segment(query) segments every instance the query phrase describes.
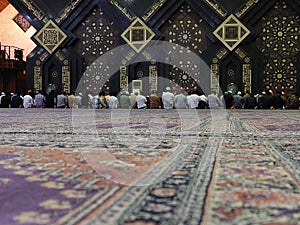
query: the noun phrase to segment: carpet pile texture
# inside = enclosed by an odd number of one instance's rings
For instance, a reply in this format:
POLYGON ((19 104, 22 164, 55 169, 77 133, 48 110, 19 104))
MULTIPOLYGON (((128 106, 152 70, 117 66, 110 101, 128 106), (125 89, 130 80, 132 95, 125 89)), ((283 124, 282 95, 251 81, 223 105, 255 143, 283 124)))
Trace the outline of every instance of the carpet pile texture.
POLYGON ((76 224, 89 225, 177 225, 216 224, 299 225, 300 216, 300 111, 218 110, 213 111, 205 110, 103 110, 15 109, 0 109, 0 225, 34 225, 39 224, 72 225, 76 224))

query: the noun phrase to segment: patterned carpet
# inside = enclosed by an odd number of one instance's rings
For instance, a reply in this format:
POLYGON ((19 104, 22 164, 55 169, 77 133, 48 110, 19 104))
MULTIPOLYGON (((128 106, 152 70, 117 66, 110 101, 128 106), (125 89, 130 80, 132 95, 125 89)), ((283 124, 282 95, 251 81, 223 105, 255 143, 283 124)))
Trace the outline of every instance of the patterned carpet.
POLYGON ((31 109, 0 109, 0 225, 62 224, 99 225, 189 225, 199 224, 280 225, 300 224, 300 111, 269 111, 177 110, 101 110, 31 109))

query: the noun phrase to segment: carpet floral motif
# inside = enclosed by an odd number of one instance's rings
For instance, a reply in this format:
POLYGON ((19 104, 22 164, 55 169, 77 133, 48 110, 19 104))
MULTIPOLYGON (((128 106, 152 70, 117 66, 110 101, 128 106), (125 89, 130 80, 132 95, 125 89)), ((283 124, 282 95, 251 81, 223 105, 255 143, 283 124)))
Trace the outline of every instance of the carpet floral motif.
POLYGON ((0 109, 1 128, 0 133, 0 224, 11 225, 45 224, 66 225, 82 224, 89 225, 127 225, 228 224, 262 224, 267 225, 274 224, 297 225, 300 220, 300 158, 299 139, 300 115, 298 111, 246 111, 223 111, 213 113, 208 110, 200 110, 195 112, 170 110, 132 110, 129 114, 104 110, 91 114, 83 110, 76 113, 71 110, 47 109, 0 109), (86 115, 94 115, 93 119, 86 115))

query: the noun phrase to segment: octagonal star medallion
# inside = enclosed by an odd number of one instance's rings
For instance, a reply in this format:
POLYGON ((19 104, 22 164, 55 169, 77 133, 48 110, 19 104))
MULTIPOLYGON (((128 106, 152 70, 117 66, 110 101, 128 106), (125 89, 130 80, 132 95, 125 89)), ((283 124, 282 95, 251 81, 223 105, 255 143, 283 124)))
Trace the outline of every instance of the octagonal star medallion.
POLYGON ((67 37, 67 35, 51 20, 49 20, 44 26, 34 37, 41 45, 44 48, 51 54, 58 48, 67 37))
POLYGON ((137 53, 141 52, 144 47, 154 38, 155 34, 140 18, 136 18, 127 29, 123 32, 121 36, 137 53))
POLYGON ((234 15, 230 15, 213 33, 230 51, 234 50, 250 33, 246 26, 243 25, 234 15))

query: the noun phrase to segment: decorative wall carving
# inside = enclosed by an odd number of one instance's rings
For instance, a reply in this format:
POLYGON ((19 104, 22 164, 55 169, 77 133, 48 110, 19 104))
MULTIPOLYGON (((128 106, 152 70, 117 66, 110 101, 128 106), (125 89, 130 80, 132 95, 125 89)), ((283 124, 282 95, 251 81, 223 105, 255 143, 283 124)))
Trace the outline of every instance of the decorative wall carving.
POLYGON ((244 91, 245 93, 248 89, 248 91, 252 92, 252 72, 251 68, 250 59, 248 58, 250 60, 246 60, 249 62, 244 64, 243 65, 243 79, 244 91))
POLYGON ((209 33, 210 28, 208 24, 192 9, 190 5, 184 3, 176 13, 167 21, 165 26, 162 29, 164 33, 166 40, 170 42, 189 49, 197 54, 201 54, 207 47, 208 43, 208 40, 205 34, 209 33))
POLYGON ((70 93, 71 93, 70 80, 71 76, 70 72, 70 68, 68 61, 65 62, 66 65, 63 65, 61 71, 62 69, 62 88, 65 92, 70 93))
POLYGON ((238 47, 235 51, 235 53, 241 58, 239 59, 244 59, 245 58, 247 54, 243 49, 239 48, 238 47))
POLYGON ((121 44, 120 31, 117 25, 110 19, 106 16, 101 7, 96 6, 86 18, 78 25, 73 32, 79 38, 75 46, 76 50, 84 59, 84 69, 85 71, 83 84, 86 89, 92 91, 99 91, 100 88, 107 89, 109 88, 109 78, 113 75, 109 73, 110 65, 115 62, 104 61, 96 64, 95 61, 102 55, 116 47, 121 44), (105 86, 100 87, 101 84, 105 86))
POLYGON ((85 72, 84 77, 83 84, 85 89, 91 91, 98 91, 101 89, 109 89, 109 80, 111 76, 112 75, 108 72, 110 67, 109 66, 107 62, 102 62, 98 64, 94 63, 93 63, 87 67, 85 72))
POLYGON ((74 10, 81 1, 84 1, 82 0, 71 0, 69 4, 65 7, 61 14, 55 19, 56 23, 60 23, 61 22, 68 17, 68 16, 72 11, 73 10, 74 10))
POLYGON ((217 93, 219 93, 219 67, 218 60, 216 57, 213 61, 213 65, 212 63, 210 68, 211 72, 211 89, 215 91, 217 93))
MULTIPOLYGON (((166 23, 162 29, 164 33, 166 40, 177 45, 178 51, 182 46, 194 52, 199 55, 207 48, 209 42, 206 36, 210 29, 209 25, 191 8, 192 7, 185 2, 180 8, 166 23)), ((183 58, 181 63, 179 64, 183 65, 180 68, 172 66, 170 68, 170 79, 175 83, 179 85, 184 88, 188 88, 197 89, 199 80, 191 78, 190 74, 193 74, 193 77, 200 77, 200 73, 199 69, 195 65, 191 65, 191 63, 183 58)))
POLYGON ((297 70, 296 66, 297 62, 297 57, 300 47, 300 31, 299 14, 290 8, 285 1, 279 0, 273 7, 273 9, 267 12, 262 19, 255 27, 255 29, 258 35, 256 42, 259 48, 265 57, 264 58, 264 81, 266 89, 292 89, 296 88, 297 76, 296 78, 297 70))
POLYGON ((142 17, 144 21, 146 21, 159 9, 165 4, 167 0, 156 0, 156 1, 152 6, 150 10, 142 17))
POLYGON ((34 36, 36 40, 40 43, 42 47, 46 49, 50 54, 54 52, 62 43, 67 37, 67 35, 51 20, 49 20, 39 32, 34 36))
POLYGON ((61 69, 62 79, 61 81, 62 85, 62 90, 68 93, 71 93, 71 70, 70 61, 67 59, 66 58, 65 54, 61 51, 57 51, 55 55, 59 61, 60 61, 62 65, 61 69))
POLYGON ((230 15, 213 33, 230 51, 233 51, 250 33, 249 29, 240 22, 234 15, 230 15))
POLYGON ((223 59, 228 53, 228 51, 224 48, 221 49, 221 50, 217 52, 217 55, 216 55, 219 60, 223 59))
POLYGON ((23 3, 29 11, 35 15, 38 19, 44 23, 47 23, 48 21, 49 20, 41 9, 39 9, 39 7, 35 5, 35 3, 30 0, 22 0, 23 3))
POLYGON ((128 44, 138 53, 141 52, 144 47, 154 38, 155 34, 140 18, 136 18, 130 25, 122 34, 121 36, 126 42, 128 44))
POLYGON ((151 62, 151 65, 149 67, 149 77, 150 91, 155 90, 156 92, 158 85, 158 75, 157 66, 155 62, 151 62))
POLYGON ((234 14, 239 18, 243 17, 254 5, 260 1, 262 0, 248 0, 239 10, 239 11, 234 14))
MULTIPOLYGON (((241 77, 241 74, 238 73, 238 65, 237 63, 233 61, 230 61, 226 64, 221 65, 224 67, 225 67, 225 74, 221 74, 223 80, 223 82, 225 82, 226 83, 222 85, 223 87, 224 88, 230 84, 237 84, 237 82, 240 82, 235 78, 241 77)), ((225 91, 224 89, 223 91, 225 91)))
POLYGON ((43 82, 42 73, 42 69, 41 67, 37 65, 37 66, 34 67, 34 91, 37 92, 39 90, 43 90, 43 82))
MULTIPOLYGON (((267 2, 260 0, 241 0, 237 3, 231 3, 224 0, 185 1, 165 0, 151 0, 152 5, 144 15, 140 12, 136 12, 142 19, 135 21, 137 15, 127 9, 120 0, 99 1, 85 0, 74 0, 66 1, 64 8, 52 7, 53 16, 43 11, 45 5, 39 5, 40 1, 26 0, 11 0, 12 4, 23 14, 30 17, 33 26, 38 27, 43 26, 35 37, 38 43, 34 56, 28 60, 29 69, 28 75, 33 77, 32 87, 39 89, 44 86, 42 82, 50 76, 44 69, 49 67, 51 63, 58 64, 56 69, 60 75, 65 76, 63 83, 69 75, 68 82, 80 79, 81 71, 97 70, 92 74, 87 74, 87 82, 89 90, 99 90, 99 83, 105 83, 105 87, 123 85, 121 80, 125 81, 125 70, 121 66, 120 77, 111 81, 107 80, 113 75, 107 73, 113 62, 104 62, 99 66, 92 63, 99 57, 114 48, 123 44, 125 39, 132 46, 132 50, 124 53, 124 57, 128 79, 133 76, 129 63, 148 41, 147 37, 154 35, 154 29, 160 30, 155 33, 157 39, 164 39, 179 46, 175 48, 185 47, 202 57, 207 61, 212 61, 211 67, 212 73, 212 87, 218 90, 214 84, 219 80, 223 83, 223 74, 230 75, 233 70, 225 68, 231 56, 238 68, 235 72, 243 85, 245 89, 260 89, 261 79, 260 74, 264 74, 264 88, 269 89, 291 89, 300 88, 300 84, 297 80, 299 51, 299 11, 296 0, 279 0, 267 2), (65 53, 72 55, 76 50, 80 56, 76 55, 74 59, 66 59, 59 52, 63 46, 65 53), (121 23, 114 22, 108 14, 118 13, 117 18, 126 20, 121 23), (222 5, 222 1, 227 8, 237 9, 231 16, 222 5), (255 55, 264 56, 264 62, 252 64, 258 60, 255 55), (78 74, 74 75, 74 65, 80 65, 78 74), (214 37, 218 38, 224 46, 220 48, 214 37), (79 16, 72 21, 65 19, 75 15, 79 16), (256 45, 262 54, 257 54, 257 49, 251 47, 256 45), (126 30, 125 23, 133 25, 126 30), (73 33, 74 37, 68 37, 64 35, 73 33), (68 60, 68 65, 59 63, 68 60), (143 26, 144 21, 149 21, 148 25, 143 26), (124 31, 123 40, 120 34, 124 31), (213 30, 220 25, 215 31, 213 36, 213 30), (38 59, 40 65, 35 64, 38 59), (263 6, 272 8, 263 9, 263 6), (270 2, 275 2, 272 7, 270 2), (93 10, 91 5, 96 5, 93 10), (68 43, 63 41, 68 38, 68 43), (249 29, 253 33, 251 37, 249 29), (41 50, 41 45, 45 50, 41 50), (89 84, 93 81, 94 85, 89 84), (238 56, 237 60, 234 54, 238 56), (79 76, 75 78, 71 76, 79 76)), ((158 77, 161 71, 169 71, 171 74, 162 74, 182 87, 197 88, 197 83, 202 81, 198 70, 187 59, 183 59, 180 66, 162 70, 159 63, 158 77), (192 80, 190 74, 197 78, 192 80)), ((153 57, 151 53, 143 52, 146 61, 150 61, 153 57)), ((155 74, 154 66, 143 71, 151 71, 155 74)), ((130 0, 133 7, 136 0, 130 0)), ((20 17, 14 19, 20 21, 20 17)))
POLYGON ((205 4, 206 3, 220 15, 223 17, 226 17, 227 15, 227 13, 223 8, 217 1, 213 0, 204 0, 205 4))
POLYGON ((120 69, 120 89, 123 90, 128 91, 128 79, 127 66, 121 66, 120 69))
POLYGON ((33 88, 35 92, 40 91, 38 90, 43 90, 43 86, 44 86, 43 82, 42 65, 49 56, 49 53, 45 51, 41 53, 38 60, 36 60, 33 69, 33 80, 34 80, 33 84, 33 88))
POLYGON ((110 3, 113 5, 123 13, 129 20, 133 20, 134 18, 134 16, 126 9, 127 8, 119 4, 119 2, 115 0, 110 0, 110 3))
POLYGON ((77 28, 73 31, 76 35, 79 38, 75 47, 78 53, 84 57, 86 67, 92 63, 99 57, 108 51, 109 51, 119 44, 118 34, 119 36, 120 31, 114 22, 109 19, 104 13, 100 7, 95 7, 87 18, 84 19, 77 28))

